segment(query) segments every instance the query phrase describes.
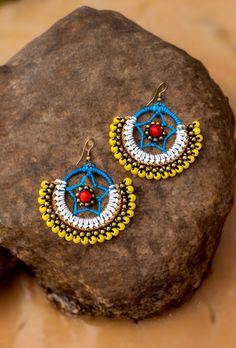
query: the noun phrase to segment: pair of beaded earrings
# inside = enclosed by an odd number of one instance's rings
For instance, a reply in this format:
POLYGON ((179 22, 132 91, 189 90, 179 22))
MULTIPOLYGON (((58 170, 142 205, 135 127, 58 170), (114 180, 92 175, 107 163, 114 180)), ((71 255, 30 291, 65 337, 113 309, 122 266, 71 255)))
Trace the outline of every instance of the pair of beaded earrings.
MULTIPOLYGON (((136 197, 131 179, 127 177, 118 185, 114 184, 112 178, 105 172, 97 167, 91 160, 90 153, 94 143, 93 139, 86 141, 80 161, 87 150, 86 163, 67 174, 63 180, 57 179, 53 182, 42 181, 38 201, 40 205, 39 209, 46 224, 52 231, 60 237, 83 245, 101 243, 119 235, 125 228, 134 214, 136 197)), ((162 94, 166 91, 167 87, 165 83, 160 83, 155 95, 146 106, 137 111, 133 116, 121 117, 115 117, 110 127, 109 142, 112 152, 124 169, 141 178, 158 180, 172 177, 188 169, 198 155, 202 145, 203 137, 200 131, 199 122, 195 121, 186 126, 181 121, 162 101, 162 94)))

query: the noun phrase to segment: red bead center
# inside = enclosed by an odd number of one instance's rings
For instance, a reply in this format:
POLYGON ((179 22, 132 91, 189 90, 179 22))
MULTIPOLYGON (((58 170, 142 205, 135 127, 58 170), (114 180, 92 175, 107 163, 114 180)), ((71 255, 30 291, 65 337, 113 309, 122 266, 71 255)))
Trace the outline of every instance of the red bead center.
POLYGON ((87 203, 91 201, 92 199, 92 194, 89 190, 85 189, 85 190, 80 191, 79 196, 79 200, 83 203, 87 203))
POLYGON ((149 129, 149 133, 152 137, 156 137, 160 136, 163 132, 161 126, 156 124, 152 125, 151 125, 149 129))

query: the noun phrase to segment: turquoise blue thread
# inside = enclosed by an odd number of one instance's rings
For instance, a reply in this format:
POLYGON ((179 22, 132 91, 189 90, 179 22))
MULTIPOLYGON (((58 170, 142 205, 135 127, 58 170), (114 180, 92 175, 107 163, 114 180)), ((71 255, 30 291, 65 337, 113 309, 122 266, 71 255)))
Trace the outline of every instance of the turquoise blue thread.
POLYGON ((166 153, 167 151, 166 147, 168 139, 176 133, 176 128, 168 124, 165 120, 165 119, 164 115, 168 115, 175 122, 176 126, 181 125, 182 123, 178 116, 173 113, 164 103, 159 102, 152 105, 143 107, 139 111, 134 114, 134 116, 138 121, 138 118, 147 113, 153 112, 151 113, 153 113, 149 119, 143 122, 137 122, 133 125, 137 130, 139 133, 141 138, 140 139, 139 146, 142 150, 144 148, 153 147, 159 149, 162 153, 166 153), (165 136, 161 145, 152 142, 145 144, 146 135, 145 135, 143 130, 142 127, 146 125, 151 123, 156 117, 160 117, 161 121, 160 123, 161 125, 170 129, 170 132, 165 136))
POLYGON ((98 217, 101 213, 101 205, 104 198, 108 195, 109 191, 109 186, 113 185, 113 181, 109 175, 94 165, 95 164, 85 163, 84 165, 74 170, 67 174, 63 181, 67 182, 74 176, 78 174, 84 174, 78 183, 74 185, 66 187, 66 191, 69 193, 73 200, 73 215, 77 215, 84 212, 90 212, 96 214, 98 217), (87 179, 90 179, 92 184, 92 189, 99 189, 104 191, 100 196, 96 195, 97 209, 93 209, 89 207, 79 209, 77 202, 76 197, 73 191, 79 187, 83 187, 85 184, 87 179), (98 184, 94 176, 95 175, 101 176, 108 183, 108 187, 98 184))

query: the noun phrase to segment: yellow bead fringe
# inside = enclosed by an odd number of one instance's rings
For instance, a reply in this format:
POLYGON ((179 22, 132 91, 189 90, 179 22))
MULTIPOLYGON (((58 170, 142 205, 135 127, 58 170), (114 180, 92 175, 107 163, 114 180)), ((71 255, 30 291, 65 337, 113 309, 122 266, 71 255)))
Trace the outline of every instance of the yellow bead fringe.
POLYGON ((124 230, 134 215, 136 197, 134 193, 134 188, 132 185, 132 180, 127 176, 119 186, 119 189, 121 197, 121 204, 119 213, 105 226, 99 229, 87 230, 87 231, 76 229, 68 224, 68 222, 61 220, 54 210, 52 202, 53 200, 53 190, 55 185, 47 181, 43 181, 39 190, 39 196, 38 200, 39 204, 39 210, 47 226, 51 229, 53 233, 68 241, 72 241, 76 244, 80 243, 83 245, 92 245, 110 240, 114 237, 118 236, 120 232, 124 230))
POLYGON ((165 179, 176 176, 176 174, 181 174, 185 170, 189 168, 191 164, 195 162, 195 158, 199 155, 199 151, 201 150, 202 146, 203 137, 201 133, 199 121, 195 121, 187 127, 187 130, 189 138, 189 145, 191 141, 191 148, 188 153, 186 149, 178 158, 167 164, 158 166, 158 165, 153 166, 142 163, 137 163, 130 155, 125 148, 125 144, 120 145, 122 137, 122 129, 125 123, 125 119, 119 117, 115 117, 112 124, 110 126, 109 139, 109 143, 111 146, 111 150, 114 156, 119 162, 120 166, 124 166, 124 170, 131 171, 132 174, 137 175, 141 178, 145 178, 149 180, 156 180, 165 179), (191 140, 195 137, 194 141, 191 140))

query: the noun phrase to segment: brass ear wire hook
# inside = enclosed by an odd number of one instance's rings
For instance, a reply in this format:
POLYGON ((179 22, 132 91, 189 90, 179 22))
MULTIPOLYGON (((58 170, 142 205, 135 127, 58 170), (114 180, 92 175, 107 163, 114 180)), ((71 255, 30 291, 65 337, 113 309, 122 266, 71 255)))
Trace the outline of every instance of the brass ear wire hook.
POLYGON ((87 154, 86 153, 86 158, 87 162, 90 162, 91 160, 91 151, 94 146, 95 142, 96 141, 92 138, 86 140, 83 148, 82 153, 79 159, 76 164, 77 166, 80 163, 84 156, 85 151, 87 154))
POLYGON ((162 95, 167 89, 168 88, 166 83, 165 82, 161 82, 157 88, 155 93, 151 100, 146 104, 148 106, 154 102, 154 101, 158 101, 157 102, 162 100, 162 95))

